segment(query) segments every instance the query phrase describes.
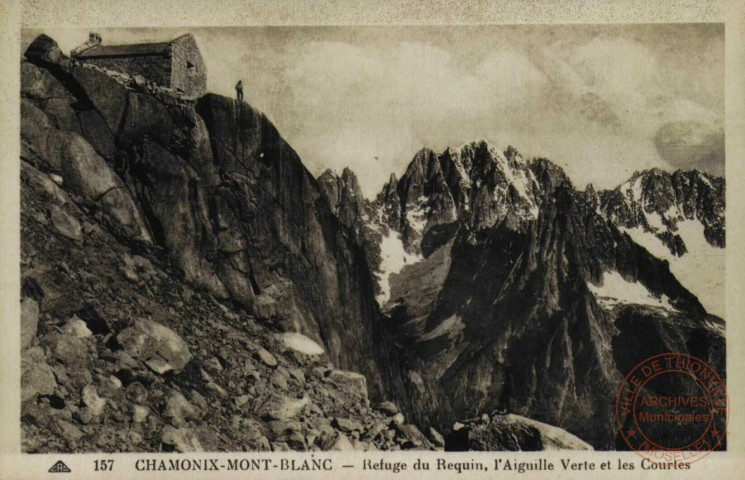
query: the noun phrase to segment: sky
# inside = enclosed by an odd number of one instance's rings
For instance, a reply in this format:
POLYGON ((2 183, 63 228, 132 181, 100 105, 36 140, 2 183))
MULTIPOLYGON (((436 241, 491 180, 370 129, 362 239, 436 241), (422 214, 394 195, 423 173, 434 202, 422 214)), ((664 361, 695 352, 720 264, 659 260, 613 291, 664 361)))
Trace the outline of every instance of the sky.
MULTIPOLYGON (((164 41, 190 31, 195 36, 207 67, 209 91, 233 97, 238 78, 244 83, 244 100, 265 113, 315 176, 330 168, 339 172, 348 165, 357 175, 366 197, 374 197, 393 172, 400 176, 417 151, 424 147, 439 151, 483 138, 501 149, 513 144, 525 158, 546 157, 563 167, 579 189, 592 182, 596 188, 612 188, 629 178, 634 171, 655 167, 669 170, 694 168, 724 176, 724 27, 720 24, 645 24, 641 25, 596 25, 293 27, 257 27, 165 29, 93 29, 102 35, 104 44, 164 41)), ((87 29, 45 29, 66 53, 87 39, 87 29)), ((26 30, 22 36, 23 48, 41 31, 26 30)))

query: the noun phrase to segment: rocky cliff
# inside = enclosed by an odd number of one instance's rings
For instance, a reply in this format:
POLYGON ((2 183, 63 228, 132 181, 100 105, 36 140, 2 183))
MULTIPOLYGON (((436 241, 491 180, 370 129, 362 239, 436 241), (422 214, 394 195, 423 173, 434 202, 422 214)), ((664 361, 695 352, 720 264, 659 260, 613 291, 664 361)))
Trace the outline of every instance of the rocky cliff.
POLYGON ((371 279, 363 251, 346 232, 312 176, 264 115, 244 103, 209 94, 195 102, 123 74, 70 62, 51 39, 42 35, 31 44, 22 63, 22 273, 24 316, 23 420, 26 451, 85 450, 231 449, 430 448, 433 443, 389 407, 386 414, 369 407, 368 390, 376 405, 383 399, 383 384, 395 384, 396 369, 389 357, 381 367, 377 359, 388 354, 380 330, 371 279))

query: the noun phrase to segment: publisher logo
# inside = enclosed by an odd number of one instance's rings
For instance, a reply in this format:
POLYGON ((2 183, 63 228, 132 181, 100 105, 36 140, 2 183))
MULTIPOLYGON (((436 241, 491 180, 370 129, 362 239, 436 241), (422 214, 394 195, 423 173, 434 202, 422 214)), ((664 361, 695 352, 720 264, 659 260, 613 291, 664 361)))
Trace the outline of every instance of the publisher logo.
POLYGON ((70 469, 65 463, 60 460, 55 463, 48 471, 50 473, 71 473, 70 469))
POLYGON ((630 448, 649 460, 658 463, 680 462, 689 463, 699 460, 720 446, 725 438, 729 405, 725 385, 721 378, 711 366, 702 360, 687 354, 669 353, 650 357, 639 364, 627 375, 620 387, 616 407, 616 418, 620 434, 630 448))

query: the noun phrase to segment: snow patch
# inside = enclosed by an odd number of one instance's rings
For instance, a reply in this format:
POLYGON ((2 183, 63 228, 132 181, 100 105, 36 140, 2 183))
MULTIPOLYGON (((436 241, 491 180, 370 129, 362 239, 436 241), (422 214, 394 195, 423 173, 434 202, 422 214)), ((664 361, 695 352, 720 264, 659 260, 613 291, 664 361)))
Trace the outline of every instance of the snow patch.
POLYGON ((531 171, 526 168, 512 168, 503 153, 490 146, 490 154, 496 159, 501 171, 505 177, 508 184, 513 186, 521 198, 528 204, 530 213, 533 218, 537 218, 539 209, 533 197, 529 194, 529 190, 532 184, 537 183, 531 171))
POLYGON ((721 336, 724 337, 726 332, 725 331, 725 326, 719 323, 716 323, 708 319, 704 320, 704 325, 711 330, 717 333, 721 336))
POLYGON ((378 273, 376 275, 381 292, 375 297, 381 307, 386 304, 390 297, 390 285, 389 278, 391 274, 398 274, 405 266, 415 264, 424 259, 420 254, 409 254, 405 249, 399 233, 391 230, 381 237, 380 252, 381 260, 378 273))
POLYGON ((421 235, 428 221, 426 207, 427 197, 422 195, 411 206, 407 205, 406 218, 407 222, 411 228, 417 232, 417 234, 421 235))
POLYGON ((639 176, 634 179, 627 182, 620 186, 620 190, 624 195, 628 199, 635 202, 639 202, 642 197, 642 178, 643 177, 639 176))
POLYGON ((665 218, 670 219, 679 217, 681 214, 680 210, 677 204, 672 204, 664 213, 665 218))
POLYGON ((612 307, 618 304, 635 304, 661 308, 672 311, 675 310, 668 298, 664 295, 660 298, 654 296, 645 286, 638 282, 630 282, 623 278, 618 272, 613 271, 611 272, 604 272, 601 287, 588 282, 588 287, 596 297, 599 303, 606 307, 612 307))
POLYGON ((705 175, 700 172, 699 171, 698 175, 701 180, 708 186, 712 188, 713 188, 713 186, 710 181, 705 175))
POLYGON ((658 213, 654 212, 646 214, 647 222, 649 226, 657 230, 665 229, 663 224, 662 218, 658 213))
POLYGON ((660 239, 650 232, 645 232, 640 228, 622 228, 636 243, 644 247, 653 255, 669 262, 670 270, 682 285, 694 294, 708 312, 723 318, 725 313, 724 287, 726 254, 725 250, 711 245, 706 241, 704 234, 704 226, 698 220, 685 220, 677 222, 678 232, 687 249, 687 253, 680 257, 673 255, 660 239))

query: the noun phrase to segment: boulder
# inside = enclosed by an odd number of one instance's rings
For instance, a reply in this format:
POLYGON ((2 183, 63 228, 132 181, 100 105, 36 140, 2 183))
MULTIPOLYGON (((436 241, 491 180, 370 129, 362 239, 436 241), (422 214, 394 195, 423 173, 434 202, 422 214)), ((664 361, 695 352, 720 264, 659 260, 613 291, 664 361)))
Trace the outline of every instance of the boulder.
POLYGON ((347 418, 343 418, 335 417, 332 425, 342 431, 348 433, 357 432, 361 432, 364 428, 362 424, 354 419, 347 418))
POLYGON ((465 424, 457 423, 460 428, 456 429, 454 424, 451 434, 446 437, 445 450, 454 451, 476 450, 481 451, 528 451, 551 450, 593 450, 592 446, 570 433, 560 428, 514 414, 501 415, 496 413, 486 422, 469 422, 465 424))
POLYGON ((129 355, 146 363, 152 370, 161 375, 170 371, 181 371, 191 359, 191 354, 185 341, 175 332, 169 328, 149 320, 139 319, 130 327, 117 334, 117 341, 129 355))
POLYGON ((47 154, 50 159, 50 163, 55 165, 59 164, 64 182, 73 192, 95 200, 113 188, 124 187, 122 182, 105 161, 83 137, 72 132, 53 130, 49 135, 55 137, 48 147, 47 154))
POLYGON ((280 368, 272 374, 270 378, 270 384, 281 391, 286 391, 288 388, 288 383, 290 376, 287 370, 283 368, 280 368))
POLYGON ((211 372, 216 373, 222 371, 223 367, 217 357, 213 356, 203 362, 204 368, 211 372))
POLYGON ((314 341, 306 336, 299 333, 291 332, 281 334, 281 340, 285 349, 312 356, 324 354, 324 349, 314 341))
POLYGON ((205 383, 205 388, 212 393, 212 395, 222 400, 228 398, 229 395, 227 391, 218 384, 212 381, 205 383))
POLYGON ((300 432, 302 429, 302 425, 299 421, 293 420, 295 421, 272 421, 268 422, 269 431, 275 439, 282 436, 288 435, 294 432, 300 432))
POLYGON ((295 380, 301 388, 304 388, 306 384, 306 378, 304 373, 301 369, 297 368, 289 368, 288 372, 291 378, 295 380))
POLYGON ((84 387, 81 393, 81 398, 83 403, 89 410, 93 417, 97 417, 103 414, 106 404, 106 400, 100 397, 95 387, 90 385, 84 387))
POLYGON ((278 364, 276 357, 265 349, 261 347, 256 353, 257 358, 263 362, 263 363, 272 368, 276 367, 278 364))
POLYGON ((138 423, 144 423, 147 419, 150 413, 148 408, 144 406, 140 405, 134 405, 133 408, 132 421, 137 424, 138 423))
POLYGON ((86 367, 88 362, 88 347, 81 339, 76 336, 51 332, 42 337, 41 343, 49 348, 52 357, 69 367, 76 369, 86 367))
POLYGON ((59 417, 56 422, 57 429, 61 438, 65 439, 68 443, 74 443, 80 440, 84 436, 84 432, 79 428, 71 423, 64 420, 59 417))
POLYGON ((47 70, 27 61, 21 62, 21 92, 23 96, 29 97, 35 100, 62 100, 67 102, 74 101, 74 98, 60 81, 56 78, 47 70))
POLYGON ((273 394, 260 406, 257 413, 260 418, 267 420, 277 420, 288 421, 299 415, 308 403, 308 398, 304 397, 300 399, 290 397, 278 394, 273 394))
POLYGON ((239 396, 234 398, 233 400, 235 407, 239 409, 248 403, 248 402, 251 398, 251 396, 247 395, 241 395, 239 396))
POLYGON ((445 438, 437 430, 430 426, 428 431, 429 435, 428 435, 430 440, 434 446, 440 448, 445 446, 445 438))
POLYGON ((338 433, 335 441, 328 450, 333 451, 354 451, 355 447, 354 446, 347 436, 342 433, 338 433))
POLYGON ((50 155, 47 152, 47 145, 50 132, 54 130, 47 115, 31 101, 26 99, 21 99, 21 138, 26 140, 34 152, 47 162, 52 170, 57 171, 62 170, 58 156, 49 159, 50 155))
POLYGON ((125 389, 127 397, 138 403, 145 403, 148 398, 148 392, 143 385, 139 382, 135 381, 126 387, 125 389))
POLYGON ((402 448, 415 449, 429 448, 430 444, 425 435, 413 424, 406 424, 398 426, 405 439, 402 443, 402 448))
POLYGON ((30 60, 44 64, 63 66, 69 65, 69 58, 63 54, 56 41, 44 34, 39 34, 31 43, 25 52, 25 56, 30 60))
POLYGON ((39 305, 34 299, 28 298, 23 298, 21 301, 21 348, 24 349, 28 347, 36 336, 39 317, 39 305))
POLYGON ((341 391, 346 392, 353 397, 359 400, 362 400, 364 404, 369 404, 366 380, 364 376, 354 372, 338 370, 331 370, 327 377, 327 381, 336 386, 341 391))
POLYGON ((38 170, 23 160, 21 163, 21 176, 22 182, 41 194, 50 202, 59 205, 69 204, 71 202, 67 193, 63 190, 52 180, 50 176, 38 170))
POLYGON ((390 416, 396 415, 399 411, 396 405, 392 402, 388 401, 383 401, 378 407, 378 409, 387 415, 390 416))
POLYGON ((161 433, 161 442, 165 445, 180 453, 195 452, 203 451, 203 448, 195 431, 189 428, 175 428, 169 425, 169 426, 164 427, 161 433))
POLYGON ((39 347, 31 347, 24 352, 21 358, 21 400, 24 402, 35 398, 39 395, 52 395, 56 389, 57 385, 53 371, 46 362, 44 351, 39 347))
POLYGON ((85 322, 76 316, 72 316, 68 321, 62 328, 63 333, 82 339, 92 336, 92 333, 85 322))
POLYGON ((166 402, 166 406, 163 414, 164 418, 170 422, 173 426, 178 427, 184 426, 191 420, 198 419, 200 415, 199 410, 193 405, 178 391, 174 391, 169 396, 166 402))
POLYGON ((83 238, 83 232, 81 224, 75 217, 68 213, 62 208, 56 205, 51 205, 49 208, 49 216, 52 223, 57 232, 66 237, 77 242, 81 241, 83 238))

